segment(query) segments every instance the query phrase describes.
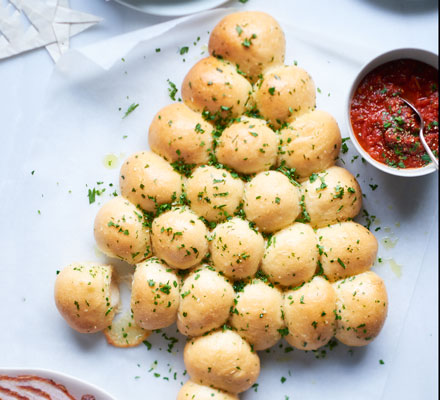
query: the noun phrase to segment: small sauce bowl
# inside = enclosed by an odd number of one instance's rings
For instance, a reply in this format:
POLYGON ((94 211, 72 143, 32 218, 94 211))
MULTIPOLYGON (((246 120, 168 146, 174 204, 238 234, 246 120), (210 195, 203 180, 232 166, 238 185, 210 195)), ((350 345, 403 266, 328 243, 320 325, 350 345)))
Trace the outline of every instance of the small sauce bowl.
POLYGON ((351 118, 351 107, 353 98, 358 88, 365 77, 372 71, 386 63, 393 61, 404 59, 410 59, 422 62, 431 66, 438 70, 438 55, 426 50, 411 48, 403 48, 386 52, 378 56, 366 64, 363 67, 352 84, 347 98, 346 107, 346 121, 349 128, 350 139, 357 150, 365 160, 378 169, 390 174, 400 176, 412 177, 425 175, 436 171, 435 166, 431 163, 424 166, 413 168, 396 168, 376 160, 365 150, 359 142, 353 129, 351 118))

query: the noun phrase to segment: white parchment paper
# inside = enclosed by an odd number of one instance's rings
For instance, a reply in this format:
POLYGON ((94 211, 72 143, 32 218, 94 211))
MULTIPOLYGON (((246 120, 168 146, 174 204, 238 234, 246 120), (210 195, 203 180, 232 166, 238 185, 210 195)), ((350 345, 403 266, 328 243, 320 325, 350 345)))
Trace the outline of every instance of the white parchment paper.
MULTIPOLYGON (((9 210, 3 225, 3 275, 0 282, 1 296, 7 298, 0 336, 0 360, 8 366, 46 367, 72 374, 101 386, 119 399, 174 398, 182 382, 186 381, 182 356, 185 339, 173 327, 149 337, 152 348, 117 349, 109 346, 102 335, 81 335, 71 330, 58 314, 53 301, 53 285, 57 269, 73 261, 106 260, 96 249, 93 238, 93 219, 100 206, 118 187, 118 170, 124 158, 136 151, 148 148, 147 135, 149 123, 156 112, 171 101, 168 94, 169 79, 179 88, 185 74, 194 63, 207 54, 208 33, 220 18, 230 11, 217 10, 163 25, 115 41, 68 53, 59 61, 48 90, 44 111, 29 142, 14 141, 2 159, 10 173, 1 172, 1 192, 10 194, 2 200, 3 210, 9 210), (92 188, 106 191, 89 206, 87 193, 92 188), (180 341, 169 351, 167 337, 176 337, 180 341), (126 118, 121 118, 132 103, 140 105, 126 118), (190 51, 182 56, 178 50, 187 45, 190 51), (110 158, 114 169, 106 167, 110 158)), ((389 176, 362 162, 348 140, 349 152, 343 155, 340 163, 356 175, 365 194, 364 208, 376 218, 370 227, 380 241, 379 257, 384 260, 373 268, 386 281, 389 297, 389 317, 379 338, 367 347, 351 349, 339 344, 322 358, 320 353, 285 350, 288 345, 282 341, 270 351, 261 353, 262 370, 257 387, 242 395, 241 399, 300 399, 309 400, 322 398, 348 400, 354 397, 360 400, 380 399, 390 372, 407 311, 415 289, 423 257, 427 251, 431 230, 437 228, 437 174, 410 180, 389 176)), ((373 40, 360 45, 343 35, 295 24, 280 10, 273 11, 286 32, 288 65, 296 61, 311 74, 319 91, 317 95, 317 106, 330 112, 338 119, 343 138, 348 136, 344 113, 345 98, 350 84, 363 62, 386 47, 373 40)))

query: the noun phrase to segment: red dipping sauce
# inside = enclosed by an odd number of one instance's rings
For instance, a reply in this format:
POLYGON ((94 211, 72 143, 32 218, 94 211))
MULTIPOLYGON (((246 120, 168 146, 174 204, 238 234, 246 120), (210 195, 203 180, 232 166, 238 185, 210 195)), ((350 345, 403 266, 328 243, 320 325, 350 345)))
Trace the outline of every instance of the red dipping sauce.
POLYGON ((400 59, 383 64, 372 71, 362 80, 355 92, 351 102, 350 117, 353 131, 359 143, 366 152, 377 161, 395 168, 418 168, 431 163, 430 158, 424 149, 419 137, 419 119, 408 106, 401 100, 400 96, 411 102, 422 115, 425 125, 424 134, 426 142, 438 159, 439 142, 438 109, 438 71, 433 67, 422 62, 410 59, 400 59))

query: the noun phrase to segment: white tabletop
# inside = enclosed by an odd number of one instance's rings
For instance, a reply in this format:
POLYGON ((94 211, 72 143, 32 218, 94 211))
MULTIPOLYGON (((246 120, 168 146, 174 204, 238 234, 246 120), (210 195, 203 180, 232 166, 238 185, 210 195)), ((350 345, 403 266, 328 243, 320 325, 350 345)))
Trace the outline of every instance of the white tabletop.
MULTIPOLYGON (((308 27, 311 31, 333 27, 332 35, 338 37, 338 26, 344 26, 341 34, 351 27, 351 41, 360 43, 368 48, 369 38, 361 35, 369 25, 374 44, 382 36, 386 48, 397 47, 422 47, 436 51, 438 47, 438 6, 436 0, 341 0, 333 2, 331 7, 323 0, 309 2, 274 0, 266 3, 259 0, 250 0, 246 7, 270 12, 275 9, 287 18, 291 15, 293 21, 298 21, 302 27, 308 27), (387 27, 387 21, 402 28, 391 33, 387 27), (371 22, 367 16, 373 13, 379 18, 371 22)), ((415 294, 409 293, 413 300, 407 314, 401 316, 405 321, 403 333, 395 335, 401 350, 393 361, 395 366, 391 372, 382 399, 438 399, 438 367, 437 363, 438 343, 438 221, 429 237, 428 250, 422 264, 415 294), (429 307, 430 313, 425 312, 429 307)), ((7 195, 3 189, 3 184, 10 172, 7 160, 14 156, 8 146, 13 135, 19 135, 26 141, 26 135, 31 135, 33 123, 37 118, 54 65, 45 49, 41 49, 0 61, 0 134, 2 154, 0 161, 0 207, 7 195)), ((103 22, 71 39, 71 47, 77 48, 124 33, 166 21, 170 18, 142 14, 110 1, 71 0, 71 8, 87 12, 104 18, 103 22)), ((20 343, 16 341, 9 342, 14 335, 7 331, 8 321, 0 317, 0 366, 19 366, 14 360, 23 360, 20 343)), ((6 259, 14 260, 14 265, 8 265, 7 270, 22 268, 25 274, 24 262, 29 267, 24 242, 23 253, 6 259)), ((0 280, 0 305, 7 307, 9 299, 3 295, 6 291, 7 279, 3 274, 0 280)), ((2 254, 9 252, 8 231, 1 230, 0 249, 2 254)), ((11 220, 12 216, 0 208, 0 221, 11 220)), ((244 7, 237 1, 230 1, 225 6, 244 7)), ((37 366, 38 358, 26 364, 37 366)), ((33 332, 28 332, 30 341, 33 332)), ((433 217, 438 218, 438 211, 433 217)))

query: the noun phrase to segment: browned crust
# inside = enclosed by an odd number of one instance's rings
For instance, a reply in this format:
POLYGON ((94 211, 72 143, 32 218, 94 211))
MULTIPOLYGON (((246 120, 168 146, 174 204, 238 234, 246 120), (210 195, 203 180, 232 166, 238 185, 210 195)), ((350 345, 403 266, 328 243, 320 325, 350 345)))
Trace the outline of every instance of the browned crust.
POLYGON ((0 386, 0 395, 2 394, 7 395, 14 398, 18 400, 29 400, 29 398, 21 395, 18 393, 6 388, 4 388, 0 386))
POLYGON ((31 386, 23 386, 21 385, 19 386, 23 391, 32 393, 48 400, 52 400, 50 395, 42 390, 40 389, 35 388, 31 386))
MULTIPOLYGON (((51 379, 48 379, 37 376, 31 375, 20 375, 15 377, 11 377, 2 375, 0 375, 0 385, 2 381, 7 381, 24 382, 23 386, 27 388, 28 387, 32 389, 32 381, 38 381, 46 383, 50 385, 54 388, 63 392, 63 394, 72 400, 76 400, 67 390, 63 385, 57 383, 51 379)), ((23 397, 23 400, 27 400, 27 397, 23 397)), ((37 390, 41 389, 33 388, 33 389, 37 390)), ((44 394, 46 392, 40 391, 44 394)), ((50 395, 49 398, 50 400, 50 395)))

